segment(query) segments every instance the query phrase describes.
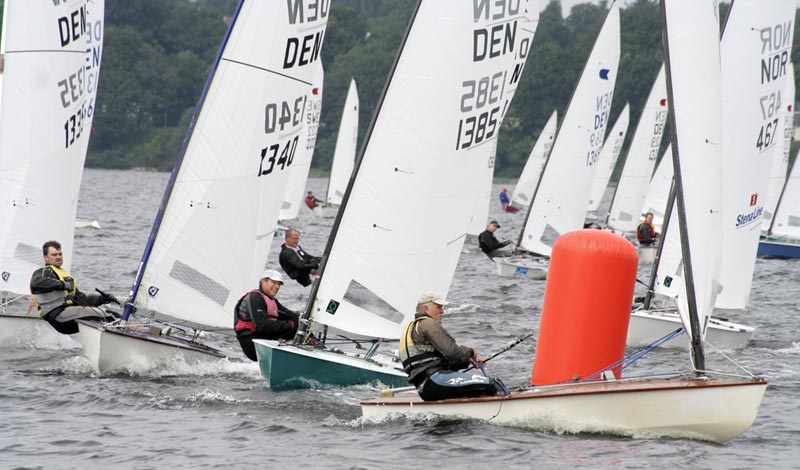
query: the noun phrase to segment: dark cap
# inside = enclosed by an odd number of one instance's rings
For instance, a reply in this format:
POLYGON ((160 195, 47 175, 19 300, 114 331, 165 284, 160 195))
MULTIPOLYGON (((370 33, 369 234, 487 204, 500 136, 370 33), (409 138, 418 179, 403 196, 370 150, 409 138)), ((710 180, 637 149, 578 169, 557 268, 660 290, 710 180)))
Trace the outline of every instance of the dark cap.
POLYGON ((498 228, 500 228, 500 226, 496 220, 492 220, 490 223, 490 225, 494 225, 498 228))

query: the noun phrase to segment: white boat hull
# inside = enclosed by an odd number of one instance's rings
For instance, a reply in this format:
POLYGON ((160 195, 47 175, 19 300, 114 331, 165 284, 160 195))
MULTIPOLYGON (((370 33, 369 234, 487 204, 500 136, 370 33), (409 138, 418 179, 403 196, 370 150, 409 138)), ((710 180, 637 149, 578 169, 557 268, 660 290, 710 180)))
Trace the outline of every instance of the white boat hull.
POLYGON ((38 316, 38 314, 32 315, 4 313, 0 315, 0 346, 30 346, 32 345, 43 346, 50 344, 64 344, 64 340, 69 344, 71 341, 67 335, 63 335, 55 330, 52 326, 38 316))
POLYGON ((178 361, 182 361, 188 364, 217 361, 227 356, 220 351, 206 346, 173 336, 161 336, 137 329, 109 326, 97 322, 80 320, 78 323, 84 354, 96 374, 103 375, 112 373, 138 371, 178 361))
POLYGON ((313 214, 319 217, 324 218, 335 218, 338 212, 339 206, 327 205, 316 205, 312 210, 313 214))
POLYGON ((502 277, 537 279, 541 280, 546 278, 549 266, 549 258, 539 257, 497 257, 493 259, 497 268, 498 275, 502 277))
POLYGON ((722 443, 737 437, 750 427, 755 420, 767 383, 761 380, 743 381, 694 379, 630 379, 533 387, 504 397, 485 397, 424 402, 415 392, 406 392, 361 403, 363 416, 368 419, 377 420, 400 414, 407 415, 435 415, 473 418, 502 424, 560 433, 578 433, 587 432, 620 435, 641 438, 667 437, 695 439, 722 443))
MULTIPOLYGON (((626 345, 633 347, 646 346, 682 326, 679 315, 673 311, 638 311, 631 314, 626 345)), ((744 325, 718 319, 710 317, 705 340, 716 348, 728 350, 745 348, 753 336, 754 328, 744 325)), ((689 350, 690 345, 686 335, 679 335, 665 343, 660 347, 678 349, 689 350)))

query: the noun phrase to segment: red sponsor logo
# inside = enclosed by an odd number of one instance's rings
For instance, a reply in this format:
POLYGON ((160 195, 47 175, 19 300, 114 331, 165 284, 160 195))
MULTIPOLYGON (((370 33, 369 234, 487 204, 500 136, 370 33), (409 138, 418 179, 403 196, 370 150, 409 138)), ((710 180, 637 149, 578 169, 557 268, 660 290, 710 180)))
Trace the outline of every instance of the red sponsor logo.
POLYGON ((757 204, 758 196, 758 194, 752 194, 750 198, 750 206, 753 206, 757 204))

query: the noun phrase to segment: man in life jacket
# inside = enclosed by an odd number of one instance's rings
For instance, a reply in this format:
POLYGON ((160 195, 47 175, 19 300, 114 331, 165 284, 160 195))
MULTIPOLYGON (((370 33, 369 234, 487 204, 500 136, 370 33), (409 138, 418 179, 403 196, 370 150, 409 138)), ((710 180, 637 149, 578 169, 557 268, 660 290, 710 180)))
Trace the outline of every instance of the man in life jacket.
POLYGON ((510 243, 509 239, 501 242, 496 238, 494 233, 500 226, 496 220, 493 220, 487 225, 486 230, 479 234, 478 240, 481 250, 491 258, 500 257, 511 256, 513 253, 510 248, 506 248, 510 243))
POLYGON ((38 306, 40 316, 50 323, 57 331, 63 334, 73 334, 78 332, 77 319, 101 321, 113 320, 113 316, 97 307, 110 302, 118 302, 111 294, 85 294, 78 289, 75 280, 66 270, 62 269, 63 255, 60 243, 56 241, 47 241, 42 247, 45 265, 34 272, 31 277, 30 286, 31 293, 38 306))
POLYGON ((324 202, 315 196, 314 196, 312 191, 308 191, 305 199, 305 203, 308 207, 310 209, 314 209, 318 204, 324 202))
POLYGON ((484 363, 475 349, 458 345, 441 324, 444 308, 448 303, 433 292, 427 292, 419 299, 414 320, 406 325, 400 339, 399 356, 410 381, 416 388, 421 398, 426 401, 460 397, 490 396, 505 391, 502 384, 478 371, 484 363), (474 372, 457 372, 471 365, 477 368, 474 372))
POLYGON ((234 320, 234 329, 244 354, 253 361, 258 361, 252 339, 292 339, 296 333, 299 322, 299 315, 280 304, 275 297, 283 284, 283 278, 277 270, 266 270, 262 273, 258 289, 250 291, 244 294, 235 305, 234 320))
POLYGON ((316 270, 319 266, 321 258, 313 256, 305 252, 299 245, 300 234, 298 230, 289 228, 286 232, 285 237, 285 242, 281 247, 281 251, 279 257, 279 264, 289 277, 305 287, 312 283, 311 275, 313 270, 316 270))
POLYGON ((653 220, 653 213, 649 212, 645 214, 645 219, 637 228, 637 236, 640 246, 651 246, 656 242, 659 234, 655 230, 652 222, 653 220))

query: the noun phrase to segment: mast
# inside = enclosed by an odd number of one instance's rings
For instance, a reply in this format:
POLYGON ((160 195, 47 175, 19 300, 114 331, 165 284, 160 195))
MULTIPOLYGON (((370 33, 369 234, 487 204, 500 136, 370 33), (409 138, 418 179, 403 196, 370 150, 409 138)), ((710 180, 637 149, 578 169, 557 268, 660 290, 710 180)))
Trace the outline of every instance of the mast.
POLYGON ((355 182, 381 109, 383 105, 390 85, 393 78, 403 51, 423 0, 417 0, 415 7, 385 84, 360 150, 352 172, 339 209, 333 224, 318 270, 318 274, 312 285, 305 309, 300 318, 298 328, 293 341, 297 344, 301 344, 308 333, 311 323, 312 313, 321 280, 340 225, 355 182))
POLYGON ((127 320, 133 312, 135 300, 163 218, 188 146, 192 136, 201 110, 204 103, 211 83, 217 70, 227 43, 245 0, 240 0, 222 43, 208 78, 205 84, 185 137, 182 143, 176 163, 171 174, 155 219, 128 298, 125 303, 122 319, 127 320))
POLYGON ((689 242, 685 203, 683 191, 683 183, 680 164, 680 148, 678 144, 675 105, 669 49, 669 38, 667 26, 666 0, 661 0, 661 7, 664 29, 664 50, 669 113, 668 118, 672 131, 671 138, 674 175, 673 186, 673 191, 676 197, 683 264, 691 337, 692 358, 695 369, 700 371, 705 370, 705 361, 698 317, 697 305, 689 242))

